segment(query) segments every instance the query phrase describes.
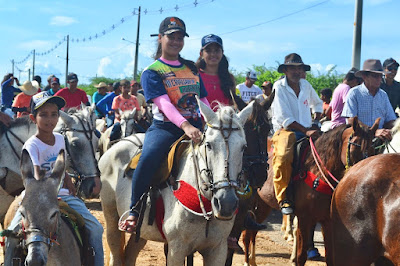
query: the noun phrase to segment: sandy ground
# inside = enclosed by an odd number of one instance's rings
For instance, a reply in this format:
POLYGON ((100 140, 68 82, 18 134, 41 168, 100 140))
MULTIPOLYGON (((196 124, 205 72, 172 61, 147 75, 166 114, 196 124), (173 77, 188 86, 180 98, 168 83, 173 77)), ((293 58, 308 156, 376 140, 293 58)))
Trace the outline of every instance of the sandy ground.
MULTIPOLYGON (((256 259, 257 265, 290 265, 289 259, 291 252, 291 245, 283 239, 282 234, 280 231, 281 217, 279 212, 275 211, 264 223, 268 225, 268 228, 258 233, 256 241, 256 259)), ((163 244, 149 241, 140 254, 136 265, 141 265, 156 266, 165 265, 165 258, 163 252, 163 244)), ((104 225, 104 220, 99 200, 93 200, 88 202, 87 201, 87 206, 100 222, 104 225)), ((316 244, 321 254, 324 254, 322 239, 322 235, 318 227, 315 236, 316 244)), ((234 256, 233 265, 244 265, 244 255, 235 254, 234 256)), ((309 266, 325 265, 325 263, 320 261, 309 261, 305 264, 309 266)), ((195 256, 195 266, 203 265, 201 256, 197 253, 195 256)), ((0 257, 0 263, 4 262, 2 251, 0 257)), ((103 242, 106 243, 105 234, 103 236, 103 242)), ((240 240, 239 243, 243 246, 240 240)))

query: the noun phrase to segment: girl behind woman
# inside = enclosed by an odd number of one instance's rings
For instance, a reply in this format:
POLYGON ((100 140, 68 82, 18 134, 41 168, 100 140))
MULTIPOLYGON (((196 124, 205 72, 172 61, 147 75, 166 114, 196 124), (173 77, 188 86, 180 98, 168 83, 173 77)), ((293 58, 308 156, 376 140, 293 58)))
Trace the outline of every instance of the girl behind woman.
POLYGON ((195 142, 199 142, 201 138, 201 131, 202 123, 195 95, 199 96, 204 103, 209 104, 206 98, 207 92, 193 62, 183 59, 179 54, 184 45, 184 37, 188 36, 184 22, 176 17, 168 17, 160 23, 159 33, 151 36, 158 36, 158 47, 155 57, 156 61, 146 68, 142 74, 141 79, 145 97, 148 103, 153 102, 153 123, 147 131, 143 146, 143 150, 136 169, 133 174, 132 183, 131 209, 129 217, 118 225, 120 229, 131 233, 136 228, 138 213, 135 208, 140 198, 149 188, 153 176, 166 156, 171 144, 184 134, 191 138, 195 142))
POLYGON ((229 63, 224 53, 222 40, 218 35, 210 34, 203 37, 201 42, 202 46, 199 57, 196 63, 196 65, 199 70, 200 75, 208 92, 207 100, 211 103, 211 107, 214 108, 218 106, 218 102, 227 105, 236 105, 239 110, 243 109, 246 105, 240 97, 236 96, 235 91, 235 81, 233 76, 229 71, 229 63))

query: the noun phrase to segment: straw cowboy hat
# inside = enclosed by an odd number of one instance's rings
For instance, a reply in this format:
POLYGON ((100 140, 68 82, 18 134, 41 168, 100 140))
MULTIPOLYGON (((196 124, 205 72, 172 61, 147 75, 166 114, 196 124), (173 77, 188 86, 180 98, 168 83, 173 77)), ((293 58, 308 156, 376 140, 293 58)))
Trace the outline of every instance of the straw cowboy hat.
POLYGON ((22 86, 19 86, 19 87, 26 95, 31 96, 37 93, 38 91, 38 86, 34 86, 33 82, 29 81, 25 81, 22 86))
POLYGON ((98 88, 107 87, 107 84, 105 82, 101 82, 97 85, 94 85, 95 88, 98 88))
POLYGON ((280 73, 284 73, 283 71, 285 67, 290 65, 295 66, 303 65, 304 71, 310 71, 310 65, 307 65, 303 63, 301 56, 295 53, 291 53, 285 57, 284 64, 279 65, 278 70, 276 70, 280 73))
POLYGON ((368 59, 364 61, 363 68, 362 70, 356 72, 355 75, 357 77, 362 78, 362 74, 368 72, 370 72, 382 74, 387 74, 388 72, 383 70, 382 64, 381 64, 380 60, 374 59, 368 59))

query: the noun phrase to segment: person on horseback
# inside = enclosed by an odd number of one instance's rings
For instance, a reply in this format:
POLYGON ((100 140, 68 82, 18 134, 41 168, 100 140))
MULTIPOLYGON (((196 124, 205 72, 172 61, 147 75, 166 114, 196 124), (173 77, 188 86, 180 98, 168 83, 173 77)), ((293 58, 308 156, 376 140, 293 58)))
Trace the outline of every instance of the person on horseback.
POLYGON ((179 54, 184 45, 184 37, 187 36, 185 24, 182 20, 176 17, 167 17, 160 23, 159 33, 151 36, 158 36, 158 48, 155 57, 156 61, 146 68, 142 73, 141 80, 147 103, 154 103, 152 107, 154 118, 153 123, 147 131, 143 146, 143 150, 132 178, 132 191, 129 217, 118 225, 121 231, 132 232, 136 227, 139 214, 135 208, 141 197, 149 188, 153 176, 166 156, 171 144, 184 134, 191 138, 195 142, 200 142, 202 135, 202 122, 195 97, 196 95, 209 107, 209 103, 206 98, 207 92, 195 66, 193 62, 183 59, 179 54))
MULTIPOLYGON (((23 149, 27 150, 32 160, 34 167, 35 177, 38 177, 40 172, 44 171, 46 176, 50 175, 53 169, 55 162, 57 156, 62 149, 65 150, 65 143, 64 138, 61 134, 52 132, 57 124, 59 117, 59 110, 65 106, 65 100, 59 96, 50 96, 46 91, 33 96, 31 102, 31 107, 32 113, 30 117, 37 127, 37 133, 28 139, 24 144, 23 149)), ((94 257, 95 265, 104 265, 104 259, 102 241, 103 227, 93 215, 89 211, 82 200, 74 196, 75 189, 67 173, 64 178, 63 186, 59 191, 58 197, 60 198, 81 215, 85 221, 85 226, 89 235, 89 244, 94 250, 94 257)), ((9 227, 10 230, 15 230, 23 217, 18 210, 9 227)), ((11 240, 6 242, 6 261, 13 252, 15 241, 11 240)), ((10 260, 8 260, 5 265, 11 265, 10 260)))
POLYGON ((314 124, 313 123, 310 111, 310 107, 315 115, 314 123, 318 123, 322 112, 322 101, 309 82, 301 78, 305 71, 310 71, 310 66, 303 63, 302 58, 297 53, 291 53, 285 57, 285 62, 278 67, 278 72, 285 74, 285 78, 278 80, 273 87, 275 91, 275 98, 272 104, 273 116, 272 122, 274 127, 275 133, 272 139, 274 148, 273 157, 273 163, 275 195, 280 206, 282 213, 286 215, 293 213, 293 203, 287 198, 286 191, 292 175, 292 164, 294 157, 294 148, 296 140, 306 136, 316 138, 319 136, 319 131, 310 127, 314 124))
POLYGON ((381 89, 380 88, 382 77, 387 71, 384 71, 380 60, 373 59, 369 59, 364 62, 362 70, 356 72, 355 76, 363 79, 364 82, 360 85, 355 87, 349 91, 342 113, 342 116, 348 118, 347 121, 350 125, 354 116, 358 116, 359 121, 370 127, 373 125, 375 120, 379 117, 381 118, 379 125, 379 129, 375 131, 375 136, 382 140, 392 140, 391 130, 397 117, 396 116, 386 92, 381 89))

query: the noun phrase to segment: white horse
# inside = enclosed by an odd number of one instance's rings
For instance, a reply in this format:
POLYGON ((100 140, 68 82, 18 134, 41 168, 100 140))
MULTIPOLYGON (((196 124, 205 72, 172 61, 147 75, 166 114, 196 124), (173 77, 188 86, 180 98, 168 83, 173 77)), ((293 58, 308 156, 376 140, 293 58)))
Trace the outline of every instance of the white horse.
MULTIPOLYGON (((93 107, 83 107, 82 110, 76 111, 70 110, 69 114, 60 110, 60 118, 55 130, 65 136, 68 159, 67 164, 70 175, 76 179, 80 195, 87 198, 96 197, 100 191, 100 182, 99 171, 97 165, 97 161, 94 155, 98 144, 98 139, 95 134, 95 116, 93 107)), ((2 126, 0 129, 0 145, 1 149, 0 158, 0 202, 2 202, 0 210, 0 221, 3 221, 5 213, 13 198, 10 195, 14 196, 24 189, 22 182, 19 165, 18 164, 23 145, 27 139, 36 133, 36 125, 27 117, 14 120, 9 127, 2 126)))
POLYGON ((64 151, 61 151, 57 158, 51 175, 47 178, 40 176, 37 181, 34 177, 33 165, 28 153, 25 149, 21 156, 21 167, 22 177, 26 191, 20 207, 24 227, 23 229, 26 239, 24 243, 27 249, 25 265, 81 265, 80 250, 77 242, 72 232, 68 226, 61 218, 57 197, 58 189, 65 171, 65 160, 64 151))
MULTIPOLYGON (((122 112, 121 117, 121 121, 120 121, 122 137, 127 137, 137 132, 135 130, 135 125, 136 108, 132 110, 122 112)), ((113 126, 108 128, 101 136, 99 140, 98 150, 100 154, 100 158, 107 150, 111 146, 110 139, 110 135, 114 125, 113 126)))
POLYGON ((399 153, 400 151, 400 118, 398 118, 395 122, 393 127, 391 131, 392 131, 392 139, 389 144, 387 148, 384 151, 384 153, 399 153))
POLYGON ((185 257, 197 251, 202 254, 205 265, 224 265, 227 253, 227 239, 234 223, 235 212, 238 206, 238 199, 235 192, 238 177, 242 169, 242 162, 243 152, 246 146, 245 135, 242 127, 251 113, 253 108, 251 104, 236 115, 232 107, 224 107, 216 113, 200 101, 198 101, 203 115, 208 125, 201 143, 188 150, 180 160, 176 182, 180 187, 184 184, 189 184, 210 201, 212 209, 209 213, 199 214, 187 210, 175 197, 171 186, 159 190, 164 203, 164 222, 161 228, 166 239, 163 238, 156 225, 148 225, 147 220, 151 206, 147 206, 141 230, 139 243, 135 243, 132 236, 124 250, 123 244, 124 234, 118 231, 118 221, 129 208, 131 193, 131 178, 124 177, 124 172, 131 158, 139 152, 140 141, 145 137, 142 133, 123 139, 108 150, 99 161, 102 182, 101 201, 106 222, 107 240, 111 253, 110 260, 110 265, 135 265, 138 254, 148 240, 168 243, 167 265, 183 265, 185 257))

